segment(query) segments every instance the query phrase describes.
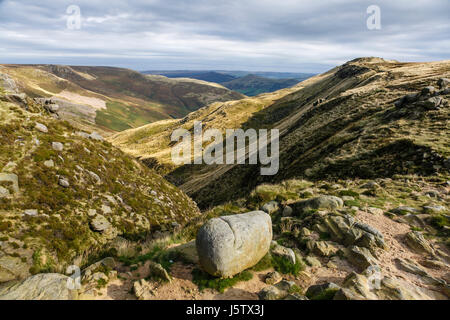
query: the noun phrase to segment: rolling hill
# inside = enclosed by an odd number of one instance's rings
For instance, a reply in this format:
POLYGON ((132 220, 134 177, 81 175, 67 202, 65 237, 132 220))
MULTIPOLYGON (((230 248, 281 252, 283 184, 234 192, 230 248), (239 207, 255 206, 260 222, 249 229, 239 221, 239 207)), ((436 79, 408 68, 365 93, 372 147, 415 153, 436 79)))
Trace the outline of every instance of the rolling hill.
POLYGON ((266 78, 259 76, 251 74, 243 77, 226 82, 221 84, 231 90, 237 91, 248 96, 254 96, 258 95, 262 93, 271 92, 290 87, 300 82, 296 79, 274 79, 266 78))
POLYGON ((43 97, 60 106, 60 115, 65 119, 81 123, 89 128, 103 130, 104 134, 136 127, 159 120, 171 118, 180 118, 192 111, 216 101, 225 101, 243 98, 244 96, 216 84, 203 81, 193 81, 189 79, 170 79, 159 76, 145 76, 132 70, 108 67, 93 67, 46 65, 1 65, 0 72, 21 91, 34 98, 43 97))
POLYGON ((264 93, 273 92, 281 89, 290 87, 315 75, 313 74, 304 73, 272 72, 259 72, 235 71, 145 71, 142 73, 147 74, 162 75, 171 78, 190 78, 213 82, 220 84, 227 88, 241 93, 248 96, 255 96, 264 93))

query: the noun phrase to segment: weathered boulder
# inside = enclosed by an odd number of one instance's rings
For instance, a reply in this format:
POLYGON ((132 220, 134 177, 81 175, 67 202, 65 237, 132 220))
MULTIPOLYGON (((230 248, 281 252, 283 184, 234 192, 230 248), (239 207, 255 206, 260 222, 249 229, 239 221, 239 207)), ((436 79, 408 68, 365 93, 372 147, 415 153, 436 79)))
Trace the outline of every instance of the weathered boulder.
POLYGON ((77 298, 77 292, 68 288, 68 281, 70 278, 62 274, 49 273, 45 274, 38 274, 28 278, 18 283, 5 286, 0 288, 0 300, 72 300, 77 298))
POLYGON ((305 212, 309 210, 317 210, 322 209, 335 210, 343 207, 344 204, 342 199, 338 197, 334 196, 330 196, 326 195, 327 196, 321 196, 309 199, 294 203, 291 206, 295 212, 300 213, 305 212))
POLYGON ((395 208, 391 210, 391 212, 399 215, 414 214, 420 213, 420 209, 419 211, 418 209, 406 206, 401 206, 396 208, 395 208))
POLYGON ((226 277, 230 277, 246 269, 255 265, 269 250, 272 239, 272 224, 270 216, 261 210, 248 213, 221 217, 212 219, 202 226, 198 232, 196 240, 196 245, 200 264, 205 271, 215 276, 226 277))

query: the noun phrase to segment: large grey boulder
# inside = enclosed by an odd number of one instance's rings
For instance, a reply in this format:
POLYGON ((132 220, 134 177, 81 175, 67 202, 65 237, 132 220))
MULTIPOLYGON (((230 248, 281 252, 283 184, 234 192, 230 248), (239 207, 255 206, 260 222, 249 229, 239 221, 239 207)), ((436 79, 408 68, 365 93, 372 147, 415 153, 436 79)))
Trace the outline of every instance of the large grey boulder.
POLYGON ((221 217, 212 219, 202 226, 198 232, 196 240, 196 245, 200 264, 204 270, 214 276, 227 277, 231 277, 240 272, 257 264, 265 255, 269 250, 272 238, 272 224, 270 216, 261 210, 248 213, 221 217))
POLYGON ((0 300, 72 300, 77 298, 77 294, 76 291, 70 290, 68 284, 68 280, 70 278, 61 274, 50 273, 46 274, 38 274, 22 281, 11 285, 10 284, 0 287, 0 300))

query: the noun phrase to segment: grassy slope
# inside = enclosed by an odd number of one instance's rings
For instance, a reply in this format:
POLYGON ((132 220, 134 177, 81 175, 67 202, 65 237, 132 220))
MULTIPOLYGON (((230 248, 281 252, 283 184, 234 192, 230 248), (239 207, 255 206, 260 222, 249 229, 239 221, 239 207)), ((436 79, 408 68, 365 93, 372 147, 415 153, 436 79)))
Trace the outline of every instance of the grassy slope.
POLYGON ((194 121, 202 121, 205 129, 210 128, 216 128, 224 130, 228 128, 238 128, 255 114, 273 103, 277 100, 300 88, 302 84, 300 84, 294 88, 285 89, 277 92, 261 95, 255 98, 250 98, 222 103, 214 103, 190 114, 182 120, 165 120, 153 123, 139 128, 127 130, 119 133, 111 137, 110 141, 124 151, 135 157, 144 159, 153 158, 162 165, 173 169, 173 167, 170 157, 171 147, 170 134, 178 127, 182 127, 189 130, 193 129, 194 121))
MULTIPOLYGON (((10 75, 18 84, 21 89, 31 97, 53 97, 63 92, 68 92, 87 97, 99 99, 106 103, 106 109, 99 110, 92 129, 97 129, 96 126, 107 131, 118 131, 141 126, 145 124, 172 117, 181 117, 192 111, 215 101, 225 101, 243 98, 241 94, 229 90, 221 86, 202 81, 180 80, 172 80, 162 77, 145 76, 132 70, 106 67, 74 67, 51 65, 4 65, 1 71, 10 75)), ((71 102, 78 103, 75 96, 71 102)))
POLYGON ((29 99, 30 113, 15 105, 2 101, 0 96, 0 172, 14 173, 18 176, 20 192, 15 194, 9 182, 0 182, 0 186, 9 190, 11 194, 5 198, 0 198, 0 236, 2 243, 0 255, 20 258, 18 269, 25 268, 26 272, 55 271, 63 271, 65 266, 75 261, 83 264, 93 255, 99 254, 104 249, 108 239, 106 235, 91 230, 89 226, 90 218, 87 211, 94 209, 105 216, 119 235, 131 240, 143 239, 152 231, 158 230, 163 226, 170 228, 172 222, 183 224, 199 213, 195 203, 179 190, 151 170, 137 162, 106 142, 96 141, 80 137, 68 122, 51 119, 40 106, 36 105, 29 99), (71 185, 68 189, 58 185, 58 175, 66 177, 71 185), (50 129, 48 133, 39 132, 34 127, 36 122, 45 124, 50 129), (64 150, 59 152, 52 149, 52 142, 64 142, 64 150), (23 215, 26 209, 37 209, 39 214, 35 217, 23 215), (102 180, 97 184, 88 171, 96 173, 102 180), (102 205, 108 205, 112 209, 112 213, 102 213, 102 205), (53 160, 55 166, 49 168, 43 164, 48 160, 53 160), (113 197, 115 202, 108 200, 108 196, 113 197))
POLYGON ((265 182, 275 182, 294 177, 307 177, 311 179, 363 178, 389 177, 396 173, 408 173, 431 174, 437 171, 432 165, 442 165, 441 161, 450 155, 448 129, 449 117, 447 108, 431 112, 419 112, 412 110, 401 116, 395 110, 393 102, 405 94, 419 91, 427 85, 436 85, 438 78, 450 76, 450 62, 406 64, 376 59, 360 59, 303 82, 305 87, 279 100, 255 114, 244 124, 243 128, 280 128, 280 169, 278 175, 266 177, 260 175, 258 165, 222 166, 186 166, 176 169, 168 178, 177 183, 203 207, 245 195, 252 187, 265 182), (437 153, 439 160, 434 164, 422 156, 437 153), (327 99, 316 107, 312 104, 320 98, 327 99), (222 191, 217 194, 218 187, 222 191))

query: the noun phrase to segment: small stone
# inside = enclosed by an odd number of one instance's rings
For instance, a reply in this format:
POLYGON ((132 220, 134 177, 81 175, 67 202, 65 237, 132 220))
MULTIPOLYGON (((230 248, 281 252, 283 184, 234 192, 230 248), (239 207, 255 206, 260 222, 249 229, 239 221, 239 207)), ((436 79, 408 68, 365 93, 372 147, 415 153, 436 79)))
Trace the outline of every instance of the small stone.
POLYGON ((271 201, 265 204, 261 207, 261 210, 267 213, 267 214, 271 214, 277 211, 279 207, 278 208, 278 203, 275 201, 271 201))
POLYGON ((106 205, 102 205, 101 209, 104 214, 111 214, 112 212, 112 211, 111 207, 110 207, 106 205))
POLYGON ((58 151, 63 151, 64 145, 62 143, 58 142, 52 142, 52 146, 53 150, 58 151))
POLYGON ((289 248, 287 248, 278 244, 275 244, 271 249, 271 253, 276 256, 278 256, 287 259, 290 263, 295 264, 296 262, 295 254, 293 250, 289 248))
POLYGON ((93 217, 97 214, 97 211, 94 209, 89 209, 88 212, 88 216, 93 217))
POLYGON ((111 228, 111 224, 109 222, 104 216, 100 215, 96 215, 91 221, 90 224, 93 230, 96 231, 102 232, 107 230, 107 229, 111 228))
POLYGON ((37 122, 35 126, 35 129, 39 131, 44 133, 48 133, 48 128, 43 124, 37 122))
POLYGON ((283 214, 282 212, 283 217, 287 217, 292 216, 293 210, 290 206, 285 206, 283 210, 283 214))
POLYGON ((49 168, 54 167, 54 161, 52 160, 46 160, 48 161, 44 161, 44 166, 48 167, 49 168))
POLYGON ((98 141, 103 141, 104 139, 101 135, 96 132, 92 132, 89 136, 90 139, 98 141))
POLYGON ((63 187, 66 188, 68 188, 70 185, 69 181, 65 178, 59 178, 58 184, 63 187))
POLYGON ((373 207, 368 207, 367 210, 367 212, 372 214, 375 215, 383 215, 384 211, 382 209, 373 207))
POLYGON ((36 216, 38 215, 38 211, 35 209, 28 209, 24 211, 24 214, 30 216, 36 216))
POLYGON ((282 276, 277 271, 273 271, 273 272, 268 273, 265 278, 265 283, 270 284, 268 285, 273 285, 281 281, 282 280, 282 276))
POLYGON ((442 78, 440 79, 439 79, 437 83, 440 89, 442 90, 448 87, 450 83, 450 79, 446 78, 442 78))
POLYGON ((0 198, 4 198, 9 196, 10 194, 9 190, 1 186, 0 187, 0 198))
POLYGON ((428 86, 422 89, 421 94, 426 96, 427 95, 431 95, 435 93, 436 92, 436 88, 432 86, 428 86))

